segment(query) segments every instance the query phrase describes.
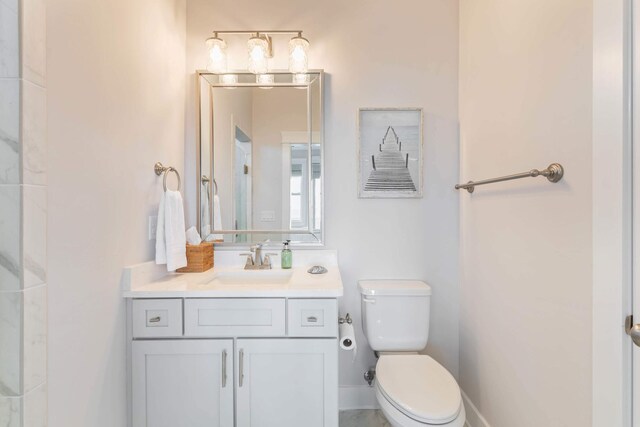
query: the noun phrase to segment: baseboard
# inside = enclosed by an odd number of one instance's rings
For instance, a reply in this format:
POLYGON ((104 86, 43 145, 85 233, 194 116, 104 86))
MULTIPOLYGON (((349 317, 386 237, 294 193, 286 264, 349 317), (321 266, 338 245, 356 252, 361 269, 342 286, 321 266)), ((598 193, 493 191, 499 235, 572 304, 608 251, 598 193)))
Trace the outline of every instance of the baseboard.
POLYGON ((463 391, 461 391, 462 397, 464 402, 466 414, 466 420, 465 427, 491 427, 489 424, 469 398, 463 391))
POLYGON ((375 388, 364 385, 366 386, 339 386, 339 409, 342 410, 365 409, 378 409, 379 407, 375 394, 375 388))

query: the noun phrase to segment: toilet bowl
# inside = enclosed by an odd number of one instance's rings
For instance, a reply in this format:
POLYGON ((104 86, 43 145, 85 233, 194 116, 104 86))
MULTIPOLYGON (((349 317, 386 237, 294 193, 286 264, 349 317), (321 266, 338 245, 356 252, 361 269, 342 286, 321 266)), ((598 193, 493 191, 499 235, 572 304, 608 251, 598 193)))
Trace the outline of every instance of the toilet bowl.
POLYGON ((430 426, 453 427, 463 427, 466 420, 466 414, 459 387, 453 376, 441 365, 429 356, 416 353, 425 348, 428 340, 431 287, 422 281, 393 280, 367 280, 358 282, 361 296, 363 330, 372 349, 380 355, 376 368, 376 397, 385 416, 394 427, 426 427, 430 426))
POLYGON ((466 415, 459 388, 453 376, 443 367, 430 357, 425 355, 382 355, 376 366, 376 382, 375 387, 377 399, 385 416, 394 427, 422 427, 431 426, 454 427, 464 427, 466 415))

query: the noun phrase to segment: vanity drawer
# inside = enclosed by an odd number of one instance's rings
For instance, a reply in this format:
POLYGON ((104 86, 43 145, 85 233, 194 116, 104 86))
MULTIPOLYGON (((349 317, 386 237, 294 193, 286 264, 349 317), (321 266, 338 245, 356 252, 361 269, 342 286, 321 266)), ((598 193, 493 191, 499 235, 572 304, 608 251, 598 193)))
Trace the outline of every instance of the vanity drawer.
POLYGON ((285 299, 185 299, 185 335, 191 337, 248 337, 267 336, 272 337, 285 336, 285 318, 286 312, 285 299))
POLYGON ((183 332, 182 316, 182 299, 134 299, 132 302, 132 314, 133 338, 158 337, 181 337, 183 332))
POLYGON ((288 299, 288 328, 289 336, 294 337, 338 337, 338 315, 337 300, 333 299, 288 299))

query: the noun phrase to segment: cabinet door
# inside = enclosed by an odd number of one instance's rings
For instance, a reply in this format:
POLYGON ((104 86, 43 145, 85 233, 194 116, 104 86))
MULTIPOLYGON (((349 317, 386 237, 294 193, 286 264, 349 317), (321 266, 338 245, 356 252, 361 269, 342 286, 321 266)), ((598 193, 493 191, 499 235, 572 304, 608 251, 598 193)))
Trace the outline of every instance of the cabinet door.
POLYGON ((233 370, 232 365, 233 345, 232 340, 173 340, 171 341, 134 341, 132 345, 132 397, 133 427, 233 427, 233 370))
POLYGON ((338 345, 336 339, 239 339, 237 343, 236 365, 237 391, 237 427, 338 427, 338 372, 337 359, 338 345))

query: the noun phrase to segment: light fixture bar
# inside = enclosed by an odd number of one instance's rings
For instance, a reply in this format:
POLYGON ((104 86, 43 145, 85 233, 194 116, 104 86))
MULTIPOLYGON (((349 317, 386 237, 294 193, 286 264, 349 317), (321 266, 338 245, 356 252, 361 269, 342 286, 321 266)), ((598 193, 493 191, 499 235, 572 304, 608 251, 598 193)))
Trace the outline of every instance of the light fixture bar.
POLYGON ((301 35, 303 31, 301 30, 253 30, 249 31, 245 30, 228 30, 224 31, 213 31, 214 34, 230 34, 245 35, 262 34, 266 35, 273 34, 294 35, 293 34, 301 35))

